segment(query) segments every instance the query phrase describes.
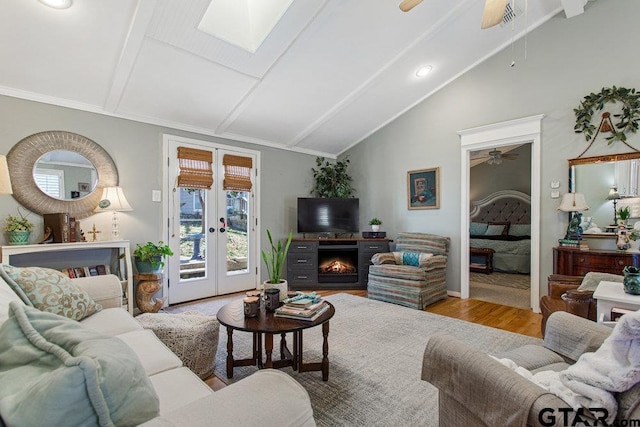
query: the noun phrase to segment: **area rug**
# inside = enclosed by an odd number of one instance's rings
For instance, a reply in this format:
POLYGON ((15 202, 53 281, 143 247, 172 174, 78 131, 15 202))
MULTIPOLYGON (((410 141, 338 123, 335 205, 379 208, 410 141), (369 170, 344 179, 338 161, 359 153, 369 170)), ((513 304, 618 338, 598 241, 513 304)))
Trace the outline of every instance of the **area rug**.
POLYGON ((531 305, 530 300, 530 290, 499 286, 470 281, 469 284, 469 296, 470 298, 502 305, 525 309, 530 309, 531 305))
MULTIPOLYGON (((330 374, 328 382, 322 381, 320 372, 297 373, 290 368, 282 369, 304 386, 310 396, 316 421, 319 426, 438 426, 437 388, 420 379, 423 353, 430 335, 440 332, 451 334, 482 352, 496 353, 526 344, 539 343, 539 339, 533 338, 438 315, 347 294, 341 293, 325 297, 336 307, 336 314, 330 322, 329 345, 330 374)), ((234 379, 228 380, 226 376, 226 329, 221 327, 215 371, 217 377, 230 383, 243 378, 256 371, 256 367, 239 367, 234 369, 234 379)), ((304 362, 320 361, 322 356, 322 336, 320 326, 304 332, 304 362)), ((235 331, 234 336, 234 358, 245 358, 251 355, 251 334, 235 331)), ((274 352, 275 359, 279 358, 278 352, 274 352)))
POLYGON ((513 274, 493 271, 495 272, 488 274, 473 272, 469 272, 469 280, 474 282, 520 289, 530 289, 530 275, 522 274, 513 274))

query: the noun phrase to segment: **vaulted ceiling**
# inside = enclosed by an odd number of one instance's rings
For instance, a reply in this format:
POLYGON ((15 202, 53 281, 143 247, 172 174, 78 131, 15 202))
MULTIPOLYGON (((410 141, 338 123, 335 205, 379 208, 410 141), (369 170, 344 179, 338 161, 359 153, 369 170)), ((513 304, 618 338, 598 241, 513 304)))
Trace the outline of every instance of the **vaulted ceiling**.
POLYGON ((584 4, 584 0, 515 0, 515 22, 480 31, 483 0, 425 0, 407 14, 398 9, 399 0, 294 0, 254 54, 197 28, 211 0, 74 0, 71 8, 60 10, 50 8, 35 0, 3 0, 0 12, 0 94, 34 100, 211 135, 333 157, 351 147, 475 65, 506 46, 525 31, 525 27, 534 28, 559 13, 568 2, 584 4), (418 78, 415 71, 424 64, 433 67, 426 77, 418 78))

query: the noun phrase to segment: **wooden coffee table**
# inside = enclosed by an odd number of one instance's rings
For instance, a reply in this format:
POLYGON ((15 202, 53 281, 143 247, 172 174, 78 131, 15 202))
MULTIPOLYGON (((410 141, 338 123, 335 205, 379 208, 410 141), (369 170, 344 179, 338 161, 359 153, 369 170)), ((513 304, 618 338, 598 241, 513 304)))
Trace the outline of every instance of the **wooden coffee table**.
POLYGON ((216 316, 219 323, 225 326, 227 330, 227 378, 233 378, 233 368, 237 366, 257 366, 261 368, 278 368, 288 366, 299 372, 316 371, 321 371, 323 381, 327 381, 329 373, 328 347, 329 322, 335 313, 333 305, 327 301, 329 308, 320 317, 313 321, 289 319, 275 316, 274 313, 266 311, 262 303, 258 316, 253 318, 248 318, 244 316, 243 300, 239 300, 225 305, 218 311, 216 316), (303 330, 322 325, 323 343, 323 356, 321 362, 309 363, 303 363, 303 330), (233 332, 236 330, 249 332, 253 333, 253 349, 251 358, 243 359, 233 359, 233 332), (280 360, 273 360, 273 338, 275 334, 281 334, 280 347, 280 360), (293 333, 293 352, 289 350, 286 340, 286 333, 293 333), (263 363, 262 348, 263 334, 264 340, 265 359, 263 363))

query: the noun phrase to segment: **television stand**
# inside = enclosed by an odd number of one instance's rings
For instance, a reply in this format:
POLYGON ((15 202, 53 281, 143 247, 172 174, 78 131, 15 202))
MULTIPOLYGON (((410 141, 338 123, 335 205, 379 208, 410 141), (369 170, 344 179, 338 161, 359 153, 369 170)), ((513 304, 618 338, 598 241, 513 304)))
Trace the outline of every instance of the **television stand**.
POLYGON ((341 238, 328 238, 320 237, 314 238, 293 239, 287 257, 287 278, 290 290, 331 289, 366 289, 367 285, 369 268, 372 256, 376 253, 389 251, 389 239, 341 238))

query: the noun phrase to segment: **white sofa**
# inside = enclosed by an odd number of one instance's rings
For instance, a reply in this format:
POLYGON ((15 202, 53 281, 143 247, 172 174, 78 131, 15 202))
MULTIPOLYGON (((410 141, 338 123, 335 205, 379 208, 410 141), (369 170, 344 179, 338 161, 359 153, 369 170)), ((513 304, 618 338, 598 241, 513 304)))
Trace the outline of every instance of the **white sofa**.
MULTIPOLYGON (((103 306, 102 310, 80 321, 83 326, 106 335, 118 337, 137 354, 159 398, 159 416, 143 424, 147 426, 197 426, 228 425, 241 426, 264 425, 293 426, 315 426, 309 396, 305 389, 288 375, 276 370, 262 370, 215 393, 182 363, 150 330, 143 329, 138 323, 121 305, 121 285, 116 276, 106 275, 87 278, 72 279, 73 283, 85 289, 94 300, 103 306)), ((5 281, 0 278, 0 326, 7 320, 9 303, 13 301, 22 302, 5 281)), ((42 414, 45 425, 46 414, 42 414)))

